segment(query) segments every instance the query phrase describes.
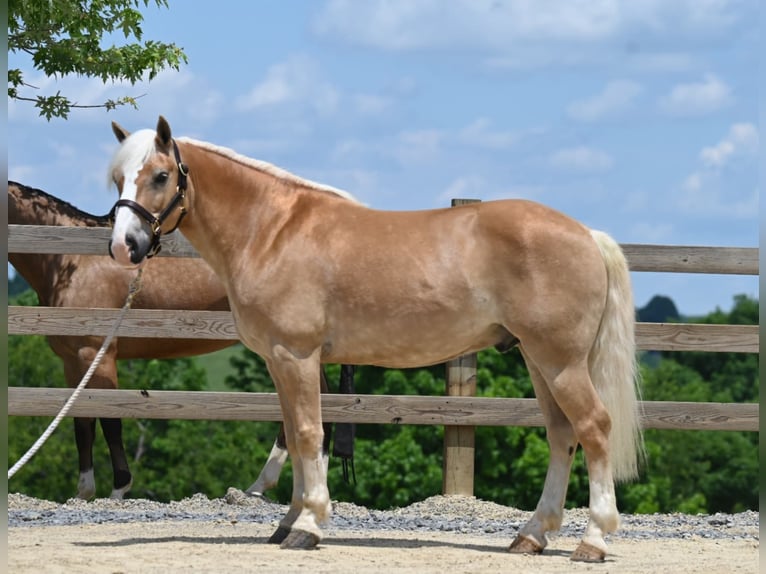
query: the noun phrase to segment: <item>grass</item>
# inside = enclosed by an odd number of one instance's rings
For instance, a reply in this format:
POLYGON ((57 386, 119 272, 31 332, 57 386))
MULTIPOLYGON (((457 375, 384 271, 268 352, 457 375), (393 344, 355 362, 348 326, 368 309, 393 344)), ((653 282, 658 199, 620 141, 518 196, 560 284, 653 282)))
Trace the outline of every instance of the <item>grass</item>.
POLYGON ((243 348, 242 343, 238 344, 218 351, 197 357, 198 364, 206 370, 209 391, 231 391, 232 389, 227 387, 224 382, 227 375, 234 374, 234 370, 229 361, 230 357, 241 353, 243 348))

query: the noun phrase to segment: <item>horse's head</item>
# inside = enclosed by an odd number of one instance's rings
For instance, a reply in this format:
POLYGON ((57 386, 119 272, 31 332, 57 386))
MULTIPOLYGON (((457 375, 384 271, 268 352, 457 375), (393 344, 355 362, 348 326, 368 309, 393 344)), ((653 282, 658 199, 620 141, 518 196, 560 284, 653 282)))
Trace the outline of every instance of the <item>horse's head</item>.
POLYGON ((113 157, 109 169, 109 180, 117 186, 120 197, 112 211, 113 229, 108 251, 114 260, 126 267, 137 267, 159 251, 159 242, 161 234, 172 232, 179 224, 185 213, 184 200, 188 170, 181 161, 177 145, 172 137, 168 122, 160 115, 156 130, 141 130, 131 134, 113 121, 112 128, 121 145, 113 157))

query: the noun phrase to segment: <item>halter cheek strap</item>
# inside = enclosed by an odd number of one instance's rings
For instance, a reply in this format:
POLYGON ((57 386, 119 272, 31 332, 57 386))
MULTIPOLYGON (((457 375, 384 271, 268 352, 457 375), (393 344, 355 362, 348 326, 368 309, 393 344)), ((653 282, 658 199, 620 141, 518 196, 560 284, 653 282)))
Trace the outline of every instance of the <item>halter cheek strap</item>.
MULTIPOLYGON (((173 211, 185 198, 185 192, 187 187, 188 167, 181 160, 177 144, 173 139, 173 148, 178 170, 178 176, 177 191, 169 203, 157 217, 137 202, 127 199, 121 199, 117 201, 108 215, 110 223, 113 225, 117 207, 123 206, 132 210, 141 218, 149 224, 152 232, 152 243, 146 256, 147 260, 161 251, 160 238, 162 234, 161 227, 173 211)), ((179 226, 188 211, 182 204, 180 214, 174 226, 168 233, 173 233, 179 226)))

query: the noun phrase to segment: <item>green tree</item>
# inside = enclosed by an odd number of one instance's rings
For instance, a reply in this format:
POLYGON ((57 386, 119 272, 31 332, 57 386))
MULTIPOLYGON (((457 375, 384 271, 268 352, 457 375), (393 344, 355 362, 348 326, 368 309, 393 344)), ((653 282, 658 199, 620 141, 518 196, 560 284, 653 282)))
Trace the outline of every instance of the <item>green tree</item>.
MULTIPOLYGON (((621 487, 620 501, 627 512, 734 512, 758 507, 758 433, 748 432, 647 430, 645 436, 649 456, 643 473, 638 482, 621 487)), ((757 353, 676 352, 660 354, 660 361, 655 365, 643 365, 643 399, 656 401, 727 402, 757 402, 759 398, 759 366, 757 353)), ((694 321, 699 323, 722 324, 758 324, 759 301, 739 294, 730 313, 719 309, 694 321)))
MULTIPOLYGON (((151 40, 143 41, 142 15, 138 8, 154 3, 159 7, 167 7, 167 0, 62 0, 50 1, 28 0, 8 0, 8 54, 28 54, 34 67, 48 76, 61 77, 73 74, 81 76, 99 78, 103 81, 127 81, 134 85, 147 72, 150 80, 165 68, 179 69, 187 60, 183 50, 175 45, 151 40), (114 45, 112 38, 121 36, 136 41, 119 46, 114 45)), ((54 117, 67 118, 72 108, 102 107, 108 110, 126 104, 136 107, 136 96, 125 96, 96 105, 81 105, 61 93, 33 95, 35 87, 26 82, 21 68, 8 68, 8 97, 15 100, 32 102, 49 121, 54 117)))

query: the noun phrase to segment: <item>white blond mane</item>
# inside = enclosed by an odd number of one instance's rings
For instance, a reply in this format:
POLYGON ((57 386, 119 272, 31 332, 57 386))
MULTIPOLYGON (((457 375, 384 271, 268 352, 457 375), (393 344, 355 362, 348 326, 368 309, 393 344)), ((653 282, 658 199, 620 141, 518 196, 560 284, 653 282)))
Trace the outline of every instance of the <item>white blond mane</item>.
MULTIPOLYGON (((186 137, 181 137, 176 140, 216 153, 243 165, 247 166, 284 180, 316 190, 332 193, 354 202, 359 202, 354 196, 347 192, 336 188, 299 177, 285 170, 267 162, 247 157, 240 154, 229 148, 224 147, 186 137)), ((156 132, 150 129, 143 129, 135 132, 125 139, 115 153, 109 165, 108 178, 108 187, 113 184, 112 178, 115 169, 120 166, 125 173, 129 169, 138 171, 154 151, 156 132)))
POLYGON ((114 170, 119 167, 122 168, 123 173, 130 171, 138 171, 154 151, 156 131, 149 129, 143 129, 135 132, 125 139, 115 152, 110 162, 107 177, 107 186, 110 187, 114 184, 113 179, 114 170))
POLYGON ((223 156, 236 162, 276 177, 305 187, 335 194, 351 201, 359 203, 354 196, 347 192, 328 185, 322 184, 299 177, 285 170, 267 162, 251 158, 240 154, 229 148, 186 137, 178 137, 177 141, 193 145, 223 156))

